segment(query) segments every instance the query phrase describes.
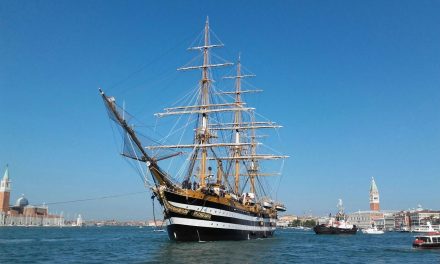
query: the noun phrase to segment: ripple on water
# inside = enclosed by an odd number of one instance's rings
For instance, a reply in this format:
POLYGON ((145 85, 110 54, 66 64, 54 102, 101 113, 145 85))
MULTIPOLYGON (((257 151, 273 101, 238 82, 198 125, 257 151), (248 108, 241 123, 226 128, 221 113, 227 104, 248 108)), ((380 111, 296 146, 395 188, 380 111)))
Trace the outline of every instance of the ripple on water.
POLYGON ((21 238, 14 239, 15 238, 11 239, 0 239, 0 243, 3 244, 10 244, 27 243, 36 241, 36 239, 28 239, 24 238, 20 239, 21 238))
POLYGON ((181 243, 169 241, 167 234, 163 232, 154 232, 150 228, 112 227, 100 228, 64 229, 40 229, 36 228, 20 229, 0 229, 0 263, 132 263, 241 263, 374 263, 440 263, 440 250, 416 250, 411 247, 413 237, 409 234, 387 233, 381 236, 373 237, 359 234, 351 236, 319 236, 311 232, 297 232, 289 230, 278 230, 273 238, 260 240, 181 243))

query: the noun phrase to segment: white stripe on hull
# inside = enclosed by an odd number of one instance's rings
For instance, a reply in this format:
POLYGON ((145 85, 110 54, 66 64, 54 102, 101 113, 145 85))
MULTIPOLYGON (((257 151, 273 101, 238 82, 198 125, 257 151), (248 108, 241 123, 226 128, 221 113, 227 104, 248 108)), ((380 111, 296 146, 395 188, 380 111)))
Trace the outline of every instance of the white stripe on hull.
POLYGON ((220 222, 214 221, 194 219, 175 217, 171 217, 169 220, 168 218, 169 224, 175 224, 191 226, 200 227, 214 228, 223 229, 228 229, 248 231, 275 231, 276 227, 253 226, 237 224, 220 222))
POLYGON ((174 202, 169 201, 170 204, 176 207, 202 212, 208 213, 212 215, 228 217, 234 218, 242 220, 255 221, 271 222, 276 223, 276 219, 269 218, 255 217, 250 216, 238 213, 228 211, 220 209, 203 206, 198 206, 185 204, 174 202))

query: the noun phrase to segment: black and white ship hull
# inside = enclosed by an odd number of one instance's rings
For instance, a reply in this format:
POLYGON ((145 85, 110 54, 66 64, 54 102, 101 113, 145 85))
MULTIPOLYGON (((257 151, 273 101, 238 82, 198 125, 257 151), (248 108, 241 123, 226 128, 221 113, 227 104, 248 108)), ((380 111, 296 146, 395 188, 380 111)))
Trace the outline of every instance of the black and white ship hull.
MULTIPOLYGON (((198 223, 187 221, 186 220, 185 224, 169 224, 167 228, 169 239, 177 241, 208 241, 231 240, 245 240, 261 238, 265 238, 272 237, 275 230, 265 231, 258 231, 258 229, 252 230, 242 230, 247 228, 252 229, 252 226, 247 226, 239 227, 239 229, 230 229, 214 227, 204 227, 198 223)), ((177 219, 170 219, 171 222, 181 222, 177 219)), ((204 224, 208 225, 213 224, 206 220, 204 224)))
POLYGON ((166 211, 165 215, 169 239, 177 241, 202 241, 225 240, 242 240, 272 237, 276 228, 276 219, 272 218, 266 214, 257 214, 241 210, 235 207, 213 202, 209 202, 202 199, 196 199, 175 194, 169 192, 165 192, 166 200, 164 204, 166 211))

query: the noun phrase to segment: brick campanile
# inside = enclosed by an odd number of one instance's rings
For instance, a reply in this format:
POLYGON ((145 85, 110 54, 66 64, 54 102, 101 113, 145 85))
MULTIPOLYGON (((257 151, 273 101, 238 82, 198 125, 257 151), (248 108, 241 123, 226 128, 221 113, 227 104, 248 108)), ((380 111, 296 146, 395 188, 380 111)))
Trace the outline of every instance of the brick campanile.
POLYGON ((7 166, 3 177, 0 183, 0 211, 3 212, 7 212, 9 211, 10 201, 10 190, 11 192, 10 183, 8 170, 8 166, 7 166))
POLYGON ((374 211, 378 211, 380 210, 380 206, 379 193, 377 186, 373 177, 372 178, 370 188, 370 210, 374 211))

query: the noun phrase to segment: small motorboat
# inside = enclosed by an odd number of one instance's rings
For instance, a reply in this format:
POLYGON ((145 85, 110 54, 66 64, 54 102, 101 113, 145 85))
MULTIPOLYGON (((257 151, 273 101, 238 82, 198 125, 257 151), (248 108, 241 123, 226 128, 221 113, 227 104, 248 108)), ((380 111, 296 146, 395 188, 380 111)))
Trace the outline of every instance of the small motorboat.
POLYGON ((440 232, 433 232, 429 233, 425 234, 427 235, 416 236, 416 239, 413 241, 412 246, 416 248, 440 248, 440 232))
POLYGON ((382 230, 377 229, 377 228, 378 227, 375 226, 365 229, 362 230, 362 233, 367 234, 384 234, 384 231, 382 230))

